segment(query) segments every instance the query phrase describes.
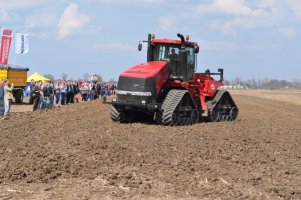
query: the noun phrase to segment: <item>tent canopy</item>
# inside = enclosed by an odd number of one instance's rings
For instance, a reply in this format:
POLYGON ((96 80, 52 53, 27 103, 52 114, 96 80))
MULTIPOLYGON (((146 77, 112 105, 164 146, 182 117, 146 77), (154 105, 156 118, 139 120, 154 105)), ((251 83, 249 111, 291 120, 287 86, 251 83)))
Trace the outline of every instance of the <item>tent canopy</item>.
POLYGON ((31 82, 32 78, 36 83, 36 81, 40 81, 41 80, 43 82, 51 81, 50 80, 40 74, 41 73, 36 72, 27 78, 27 82, 31 82))

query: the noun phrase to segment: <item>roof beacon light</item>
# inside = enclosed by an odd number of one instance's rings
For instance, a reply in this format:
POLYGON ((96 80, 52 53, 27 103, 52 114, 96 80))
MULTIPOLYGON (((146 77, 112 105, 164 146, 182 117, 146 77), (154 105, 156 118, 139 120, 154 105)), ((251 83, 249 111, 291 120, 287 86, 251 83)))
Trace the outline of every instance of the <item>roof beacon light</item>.
POLYGON ((187 41, 191 38, 190 37, 189 35, 186 35, 186 39, 187 41))
POLYGON ((155 34, 151 34, 151 37, 154 41, 155 37, 155 34))

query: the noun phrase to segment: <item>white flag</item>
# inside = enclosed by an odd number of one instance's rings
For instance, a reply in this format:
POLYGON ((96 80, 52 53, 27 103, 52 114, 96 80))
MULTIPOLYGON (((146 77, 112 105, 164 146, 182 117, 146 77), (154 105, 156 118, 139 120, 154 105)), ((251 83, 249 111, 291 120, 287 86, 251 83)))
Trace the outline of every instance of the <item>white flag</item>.
POLYGON ((16 33, 16 41, 15 50, 15 54, 26 54, 28 52, 29 46, 29 35, 27 34, 16 33))

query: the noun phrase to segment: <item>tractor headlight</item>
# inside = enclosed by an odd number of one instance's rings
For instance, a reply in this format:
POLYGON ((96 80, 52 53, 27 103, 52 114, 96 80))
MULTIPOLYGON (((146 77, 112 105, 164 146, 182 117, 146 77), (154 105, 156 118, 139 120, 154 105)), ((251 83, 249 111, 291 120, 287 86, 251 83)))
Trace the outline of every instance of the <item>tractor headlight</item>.
POLYGON ((116 94, 122 95, 126 95, 139 96, 150 96, 153 94, 150 92, 143 92, 129 91, 124 91, 118 90, 117 89, 116 94))

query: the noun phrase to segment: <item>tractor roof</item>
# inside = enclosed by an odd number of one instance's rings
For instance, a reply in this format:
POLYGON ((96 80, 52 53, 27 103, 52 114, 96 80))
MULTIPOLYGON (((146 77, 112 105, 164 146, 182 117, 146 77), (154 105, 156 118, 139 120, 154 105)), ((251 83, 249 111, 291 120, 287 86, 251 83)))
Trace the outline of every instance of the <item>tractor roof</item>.
MULTIPOLYGON (((171 44, 172 45, 181 45, 181 40, 164 39, 153 39, 152 42, 155 43, 171 44)), ((186 45, 191 46, 197 45, 197 43, 188 41, 186 41, 186 45)))

